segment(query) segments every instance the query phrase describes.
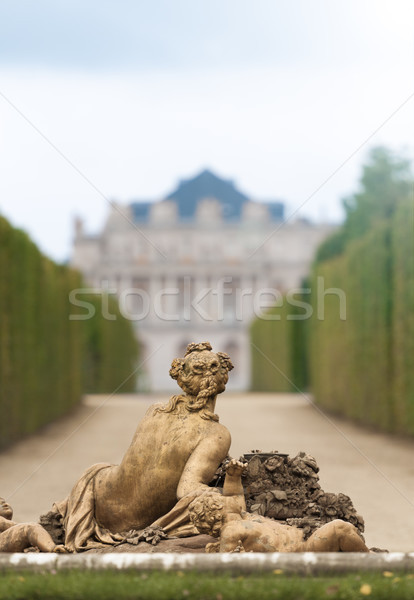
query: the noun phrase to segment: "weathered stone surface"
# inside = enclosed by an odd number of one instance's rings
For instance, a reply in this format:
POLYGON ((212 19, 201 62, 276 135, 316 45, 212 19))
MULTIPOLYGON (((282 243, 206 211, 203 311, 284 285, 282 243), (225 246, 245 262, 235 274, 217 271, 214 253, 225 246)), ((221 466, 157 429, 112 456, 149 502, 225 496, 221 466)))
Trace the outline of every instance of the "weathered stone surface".
MULTIPOLYGON (((215 531, 190 522, 189 507, 200 495, 207 494, 210 485, 224 485, 222 498, 233 498, 226 510, 230 513, 249 516, 246 511, 265 518, 254 517, 254 522, 267 522, 269 529, 287 530, 303 542, 320 526, 335 520, 349 522, 362 532, 364 528, 363 520, 356 512, 349 497, 342 494, 325 493, 320 487, 318 473, 319 469, 314 458, 302 452, 293 458, 277 452, 264 453, 255 451, 242 457, 247 463, 243 484, 240 477, 244 465, 240 462, 237 483, 227 484, 228 466, 235 468, 236 461, 223 461, 230 447, 230 433, 219 422, 215 410, 216 397, 225 390, 229 372, 233 367, 229 356, 221 352, 213 353, 209 342, 189 343, 184 358, 174 359, 169 372, 185 393, 170 398, 168 404, 152 406, 139 424, 132 442, 120 465, 101 463, 93 465, 86 470, 65 500, 54 504, 52 511, 41 517, 40 525, 11 523, 7 505, 3 506, 4 517, 0 513, 0 533, 6 541, 1 550, 12 552, 34 547, 46 552, 55 551, 83 552, 93 550, 102 553, 131 551, 135 553, 150 552, 201 552, 210 540, 192 538, 197 532, 218 535, 215 531), (15 526, 14 533, 20 544, 16 546, 10 532, 15 526), (208 482, 222 460, 213 483, 208 482), (229 505, 239 497, 237 510, 229 505), (32 530, 41 534, 30 537, 32 530)), ((267 552, 278 550, 282 547, 277 545, 268 547, 267 552)), ((296 546, 291 551, 302 551, 306 545, 296 546)), ((321 551, 319 547, 309 546, 309 550, 321 551)), ((344 551, 355 551, 353 545, 349 549, 339 548, 344 551)), ((253 551, 261 552, 261 546, 253 551)))
POLYGON ((208 486, 210 478, 226 455, 230 446, 230 433, 219 421, 215 408, 217 395, 225 391, 229 372, 233 367, 229 356, 221 352, 214 353, 209 342, 189 343, 184 357, 174 359, 169 373, 182 389, 182 394, 172 396, 167 404, 152 406, 138 425, 135 435, 120 464, 98 463, 88 468, 78 480, 65 500, 54 503, 53 512, 42 517, 42 525, 53 538, 60 538, 63 527, 65 548, 71 552, 81 552, 109 544, 115 547, 126 539, 139 536, 143 530, 150 526, 160 527, 172 536, 180 535, 189 524, 190 530, 185 529, 185 535, 197 533, 187 518, 187 506, 194 496, 208 486), (183 514, 178 514, 178 504, 183 514), (129 535, 132 529, 135 535, 129 535))
MULTIPOLYGON (((364 528, 363 518, 357 514, 350 498, 344 494, 327 493, 322 490, 319 481, 319 468, 314 458, 303 452, 294 457, 276 452, 263 453, 259 451, 244 454, 241 458, 247 465, 243 478, 243 484, 248 511, 303 529, 305 541, 320 526, 336 519, 341 519, 355 525, 362 534, 364 528)), ((206 534, 187 538, 169 539, 162 540, 155 544, 151 539, 137 543, 128 543, 89 550, 100 553, 117 552, 147 553, 174 552, 204 552, 205 546, 215 540, 206 534)), ((41 524, 49 532, 56 544, 62 543, 63 535, 60 516, 51 512, 41 517, 41 524)), ((225 460, 219 468, 211 486, 223 486, 225 473, 229 460, 225 460)))
MULTIPOLYGON (((221 552, 253 552, 257 553, 270 552, 298 553, 303 552, 354 552, 369 553, 369 549, 366 545, 358 529, 352 524, 341 519, 331 519, 318 528, 305 540, 304 529, 289 523, 287 519, 272 518, 256 512, 246 512, 245 492, 242 482, 243 472, 247 471, 248 477, 250 464, 254 475, 253 484, 259 484, 264 481, 262 469, 269 459, 267 454, 263 463, 259 455, 255 454, 247 464, 239 460, 231 459, 225 467, 225 474, 222 495, 214 488, 200 494, 189 506, 190 519, 199 532, 211 535, 219 539, 217 543, 206 545, 206 553, 221 552)), ((273 489, 267 492, 270 500, 278 504, 282 501, 287 504, 290 495, 283 490, 273 489)), ((302 464, 301 456, 292 460, 293 469, 308 478, 307 467, 302 464)), ((316 464, 311 456, 307 462, 316 468, 316 464)), ((287 505, 281 504, 284 511, 287 505)), ((299 492, 295 497, 301 498, 299 492)), ((272 457, 272 468, 275 462, 272 457)), ((304 493, 304 502, 307 499, 304 493)))
POLYGON ((207 544, 215 541, 215 538, 208 535, 199 535, 186 538, 167 539, 159 541, 156 545, 146 542, 140 542, 137 544, 121 544, 117 546, 107 546, 103 548, 86 551, 88 554, 95 553, 103 554, 112 553, 185 553, 204 553, 207 544))
MULTIPOLYGON (((266 453, 256 450, 239 458, 247 464, 246 470, 242 478, 246 501, 247 511, 272 518, 303 529, 306 539, 319 527, 338 518, 351 523, 362 533, 364 529, 364 520, 356 511, 350 498, 342 493, 330 493, 322 490, 319 481, 319 468, 314 457, 302 451, 294 457, 274 451, 266 453)), ((226 465, 230 461, 226 460, 220 467, 212 484, 216 486, 223 485, 226 465)))
POLYGON ((28 554, 0 554, 0 572, 20 571, 45 572, 73 569, 84 570, 116 570, 132 569, 139 571, 157 570, 162 571, 189 571, 242 574, 271 572, 277 568, 287 574, 312 575, 391 571, 414 572, 414 553, 367 554, 355 553, 299 553, 295 554, 271 553, 214 554, 200 555, 187 553, 181 554, 168 553, 144 554, 119 553, 101 554, 88 552, 74 555, 59 555, 46 553, 28 554))

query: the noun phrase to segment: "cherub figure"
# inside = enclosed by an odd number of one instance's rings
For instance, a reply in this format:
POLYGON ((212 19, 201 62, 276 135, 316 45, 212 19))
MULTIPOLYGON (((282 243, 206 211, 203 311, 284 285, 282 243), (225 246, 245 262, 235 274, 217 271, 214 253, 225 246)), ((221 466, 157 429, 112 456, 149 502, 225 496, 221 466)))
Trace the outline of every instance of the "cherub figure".
POLYGON ((31 547, 36 547, 43 552, 53 552, 62 553, 66 552, 64 546, 55 544, 49 534, 41 525, 34 523, 22 523, 18 524, 11 520, 13 515, 13 511, 10 505, 4 499, 0 497, 0 552, 23 552, 24 549, 31 547))
POLYGON ((318 528, 305 542, 303 529, 287 525, 266 517, 246 512, 241 476, 244 468, 244 464, 233 459, 228 465, 222 496, 215 490, 204 492, 189 505, 190 519, 200 533, 205 533, 221 539, 218 543, 208 545, 205 552, 230 552, 234 551, 275 552, 370 552, 357 529, 350 523, 337 519, 318 528))

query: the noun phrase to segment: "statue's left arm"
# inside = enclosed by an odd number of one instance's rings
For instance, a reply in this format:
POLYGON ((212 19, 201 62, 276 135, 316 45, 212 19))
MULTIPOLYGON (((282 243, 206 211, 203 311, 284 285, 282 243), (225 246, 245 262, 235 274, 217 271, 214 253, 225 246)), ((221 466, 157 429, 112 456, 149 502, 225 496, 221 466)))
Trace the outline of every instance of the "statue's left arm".
POLYGON ((230 447, 231 439, 230 433, 225 427, 220 425, 215 429, 214 433, 202 439, 192 453, 186 464, 180 479, 177 489, 177 499, 179 500, 186 495, 198 489, 208 488, 208 484, 212 479, 218 467, 227 455, 230 447))
POLYGON ((231 459, 226 468, 226 473, 223 488, 223 496, 230 496, 243 495, 244 493, 241 478, 242 473, 246 469, 247 463, 245 464, 235 459, 231 459))

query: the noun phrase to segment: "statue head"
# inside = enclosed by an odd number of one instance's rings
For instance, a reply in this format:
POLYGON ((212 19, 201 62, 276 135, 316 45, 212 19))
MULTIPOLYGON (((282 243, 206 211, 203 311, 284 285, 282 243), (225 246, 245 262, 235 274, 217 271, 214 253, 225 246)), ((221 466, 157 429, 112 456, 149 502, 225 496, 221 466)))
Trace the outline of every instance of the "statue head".
POLYGON ((203 534, 207 534, 216 537, 220 537, 225 508, 225 503, 221 494, 214 488, 203 493, 192 501, 188 508, 191 521, 198 531, 203 534))
POLYGON ((10 505, 6 502, 4 498, 0 497, 0 516, 1 516, 8 520, 11 520, 13 516, 13 511, 10 505))
POLYGON ((177 381, 178 384, 184 392, 195 399, 190 410, 196 411, 204 408, 208 401, 225 390, 225 386, 228 380, 228 373, 233 367, 230 358, 227 354, 220 352, 214 353, 209 342, 203 342, 201 343, 192 343, 187 346, 186 352, 184 358, 177 358, 173 360, 170 371, 170 376, 177 381))

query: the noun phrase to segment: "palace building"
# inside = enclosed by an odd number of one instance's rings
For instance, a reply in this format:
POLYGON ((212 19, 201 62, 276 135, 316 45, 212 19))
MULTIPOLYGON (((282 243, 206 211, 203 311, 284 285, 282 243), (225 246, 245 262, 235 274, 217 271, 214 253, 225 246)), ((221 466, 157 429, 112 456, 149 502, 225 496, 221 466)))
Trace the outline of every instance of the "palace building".
POLYGON ((126 205, 113 203, 103 230, 97 235, 86 234, 81 220, 77 219, 71 264, 83 273, 88 286, 118 295, 123 314, 135 324, 141 347, 139 389, 158 391, 176 389, 176 383, 168 377, 168 367, 174 357, 181 357, 190 341, 211 341, 213 349, 228 352, 236 366, 229 379, 229 389, 247 390, 250 382, 250 356, 249 327, 253 319, 278 299, 281 294, 298 287, 307 274, 317 246, 332 230, 332 226, 312 224, 304 220, 284 221, 284 205, 280 202, 257 201, 240 192, 232 181, 222 179, 207 170, 191 179, 181 181, 176 189, 166 197, 156 201, 136 201, 126 205))

